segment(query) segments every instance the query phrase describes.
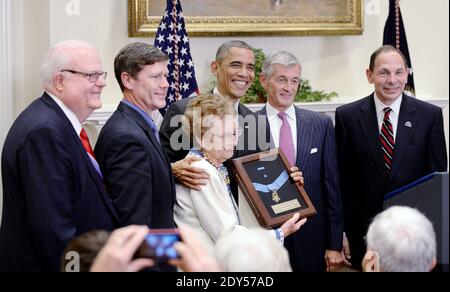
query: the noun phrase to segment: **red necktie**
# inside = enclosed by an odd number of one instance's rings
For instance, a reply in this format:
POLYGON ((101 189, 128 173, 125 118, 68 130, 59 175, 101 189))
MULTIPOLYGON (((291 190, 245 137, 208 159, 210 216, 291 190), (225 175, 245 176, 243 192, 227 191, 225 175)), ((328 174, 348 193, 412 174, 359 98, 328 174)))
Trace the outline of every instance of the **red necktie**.
POLYGON ((384 109, 385 114, 384 117, 381 131, 380 135, 380 139, 384 156, 384 161, 388 175, 390 173, 394 151, 395 142, 394 140, 393 129, 392 124, 389 117, 392 109, 388 107, 384 109))
POLYGON ((95 159, 95 156, 90 144, 89 139, 85 130, 83 129, 82 128, 80 135, 81 141, 83 146, 88 153, 95 159))

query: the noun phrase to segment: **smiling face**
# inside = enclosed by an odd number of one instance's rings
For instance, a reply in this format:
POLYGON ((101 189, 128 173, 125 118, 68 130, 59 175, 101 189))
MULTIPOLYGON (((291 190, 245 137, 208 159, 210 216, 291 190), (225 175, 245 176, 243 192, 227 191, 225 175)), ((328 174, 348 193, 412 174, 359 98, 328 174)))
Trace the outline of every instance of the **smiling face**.
POLYGON ((404 91, 408 78, 408 70, 402 57, 396 52, 390 51, 378 55, 375 61, 375 65, 372 72, 369 68, 366 72, 369 83, 374 84, 375 90, 377 96, 383 104, 388 106, 395 102, 395 101, 404 91))
POLYGON ((203 125, 210 129, 203 135, 201 143, 202 149, 207 153, 208 157, 217 163, 222 163, 232 157, 234 153, 234 150, 237 144, 239 135, 238 127, 236 119, 234 115, 228 115, 223 118, 216 116, 209 116, 203 119, 203 125))
POLYGON ((167 79, 168 73, 167 62, 160 62, 152 65, 147 65, 137 74, 136 78, 131 77, 128 73, 124 73, 122 78, 124 86, 126 87, 125 93, 126 99, 143 109, 144 111, 149 112, 163 108, 166 106, 166 97, 169 86, 167 79))
POLYGON ((268 95, 268 100, 271 105, 278 110, 282 112, 286 111, 293 103, 300 83, 301 67, 297 65, 290 67, 286 67, 277 63, 272 66, 272 72, 271 76, 266 76, 262 73, 260 77, 260 81, 262 85, 266 91, 268 95))
MULTIPOLYGON (((66 72, 56 74, 55 80, 58 80, 55 86, 58 91, 57 95, 70 110, 74 112, 80 122, 84 122, 91 114, 95 110, 102 106, 101 97, 102 90, 107 85, 105 80, 101 75, 96 82, 91 82, 88 77, 78 74, 66 72)), ((94 73, 103 72, 101 61, 99 56, 95 49, 81 48, 76 51, 70 52, 69 51, 70 59, 66 69, 87 73, 94 73)))
POLYGON ((226 96, 236 102, 245 95, 247 91, 254 81, 255 75, 255 57, 253 51, 245 48, 231 47, 222 60, 213 62, 211 66, 211 71, 217 78, 217 87, 221 95, 226 96))

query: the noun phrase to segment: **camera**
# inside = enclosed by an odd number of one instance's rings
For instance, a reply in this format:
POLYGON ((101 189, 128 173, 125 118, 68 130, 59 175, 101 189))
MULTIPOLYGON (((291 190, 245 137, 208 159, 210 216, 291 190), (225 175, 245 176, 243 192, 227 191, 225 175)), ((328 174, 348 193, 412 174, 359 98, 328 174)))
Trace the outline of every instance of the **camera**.
POLYGON ((149 258, 154 260, 160 263, 164 263, 170 260, 180 258, 174 247, 174 243, 181 241, 181 239, 177 229, 154 229, 150 230, 142 244, 138 249, 136 253, 135 258, 149 258))

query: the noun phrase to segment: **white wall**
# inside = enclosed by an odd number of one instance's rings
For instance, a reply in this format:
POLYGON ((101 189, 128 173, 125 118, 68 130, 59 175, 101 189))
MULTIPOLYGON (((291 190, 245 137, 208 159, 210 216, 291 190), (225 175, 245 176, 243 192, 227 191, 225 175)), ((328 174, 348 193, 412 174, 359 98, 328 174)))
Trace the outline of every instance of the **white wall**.
MULTIPOLYGON (((389 0, 366 0, 366 5, 375 5, 366 10, 367 14, 379 11, 379 15, 365 15, 365 34, 358 36, 311 37, 241 37, 257 48, 262 48, 267 52, 280 49, 290 50, 296 54, 304 66, 304 76, 310 80, 314 88, 338 92, 342 100, 355 99, 366 95, 372 91, 366 80, 364 72, 371 52, 381 44, 384 25, 387 15, 389 0)), ((449 1, 445 0, 403 0, 401 4, 413 63, 416 74, 417 95, 424 98, 449 96, 448 75, 448 65, 449 1)), ((54 43, 68 38, 83 38, 95 44, 100 50, 107 70, 110 74, 109 85, 104 93, 105 104, 116 104, 120 99, 120 91, 114 79, 112 62, 116 53, 127 43, 131 41, 127 36, 127 1, 95 0, 97 1, 80 0, 80 16, 68 16, 65 12, 65 7, 69 1, 50 0, 50 42, 54 43)), ((201 87, 207 86, 212 78, 209 72, 209 64, 213 58, 217 47, 228 38, 191 38, 191 48, 197 72, 197 77, 201 87)), ((146 42, 153 43, 153 39, 141 39, 146 42)), ((38 2, 42 0, 27 0, 38 2)))
MULTIPOLYGON (((9 55, 11 51, 11 19, 9 16, 11 9, 11 0, 0 0, 0 149, 2 149, 7 132, 13 120, 13 98, 11 77, 12 65, 9 55)), ((3 204, 1 169, 0 171, 0 225, 1 223, 3 204)))

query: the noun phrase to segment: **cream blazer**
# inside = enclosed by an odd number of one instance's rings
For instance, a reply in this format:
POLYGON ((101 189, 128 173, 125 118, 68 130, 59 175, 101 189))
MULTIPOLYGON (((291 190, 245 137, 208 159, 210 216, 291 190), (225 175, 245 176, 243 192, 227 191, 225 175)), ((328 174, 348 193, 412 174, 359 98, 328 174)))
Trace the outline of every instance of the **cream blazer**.
MULTIPOLYGON (((235 209, 232 196, 229 193, 219 171, 204 159, 201 160, 192 164, 194 166, 203 169, 209 174, 210 178, 207 183, 207 185, 202 187, 201 191, 193 190, 179 184, 176 185, 176 203, 174 209, 174 213, 175 221, 178 226, 187 225, 196 230, 199 235, 201 240, 207 245, 208 250, 212 255, 215 244, 223 233, 230 230, 245 229, 241 224, 238 213, 235 209)), ((239 214, 245 214, 245 219, 254 215, 248 205, 239 208, 239 214)), ((270 231, 274 237, 276 232, 270 231)), ((248 226, 252 228, 257 226, 248 226)))

